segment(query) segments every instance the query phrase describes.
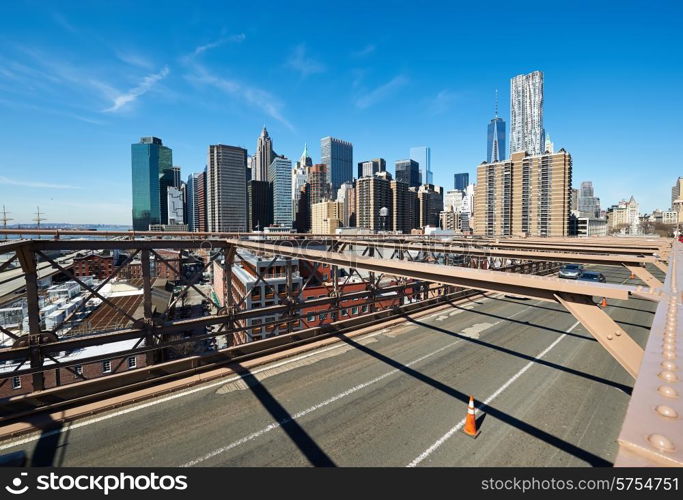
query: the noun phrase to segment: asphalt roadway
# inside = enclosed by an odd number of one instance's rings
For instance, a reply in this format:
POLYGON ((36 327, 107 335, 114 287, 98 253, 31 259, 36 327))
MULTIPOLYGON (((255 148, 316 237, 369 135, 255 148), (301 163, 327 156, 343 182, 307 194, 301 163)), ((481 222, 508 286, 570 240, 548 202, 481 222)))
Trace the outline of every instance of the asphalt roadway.
MULTIPOLYGON (((63 429, 0 443, 0 455, 24 449, 31 465, 82 466, 610 466, 616 457, 618 436, 634 379, 558 304, 493 295, 471 300, 435 314, 341 342, 233 377, 66 425, 63 429), (475 440, 462 432, 469 394, 475 396, 480 434, 475 440)), ((626 301, 610 300, 606 311, 641 345, 645 345, 656 304, 639 298, 626 301)), ((605 273, 609 282, 638 284, 625 269, 595 267, 605 273)))

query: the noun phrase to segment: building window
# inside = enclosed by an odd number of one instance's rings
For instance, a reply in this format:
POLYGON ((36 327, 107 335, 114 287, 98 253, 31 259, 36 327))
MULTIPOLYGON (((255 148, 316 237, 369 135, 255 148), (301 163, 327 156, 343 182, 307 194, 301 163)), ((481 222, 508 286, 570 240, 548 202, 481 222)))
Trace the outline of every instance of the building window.
POLYGON ((327 313, 321 313, 320 315, 319 313, 319 317, 320 321, 321 321, 325 320, 327 315, 325 314, 327 313))
POLYGON ((83 368, 82 365, 75 365, 74 367, 75 377, 77 377, 82 376, 83 372, 83 368))
POLYGON ((352 315, 357 315, 358 311, 358 307, 354 306, 353 308, 352 306, 352 315))
POLYGON ((19 376, 14 376, 12 379, 12 388, 15 389, 20 389, 21 387, 21 377, 19 376))
POLYGON ((136 363, 136 358, 135 356, 131 356, 127 358, 127 361, 128 369, 132 369, 136 368, 137 364, 136 363))
POLYGON ((102 369, 103 373, 110 373, 111 371, 111 361, 109 360, 107 360, 102 363, 102 369))
POLYGON ((361 308, 361 312, 363 313, 367 313, 368 311, 368 307, 367 305, 363 305, 361 308))
POLYGON ((308 322, 312 322, 315 321, 315 314, 308 314, 307 319, 308 322))

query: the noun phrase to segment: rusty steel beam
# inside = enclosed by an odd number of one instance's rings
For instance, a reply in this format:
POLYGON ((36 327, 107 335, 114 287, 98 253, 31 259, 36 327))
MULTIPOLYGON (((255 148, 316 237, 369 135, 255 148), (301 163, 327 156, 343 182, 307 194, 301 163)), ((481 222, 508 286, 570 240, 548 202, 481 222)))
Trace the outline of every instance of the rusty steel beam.
POLYGON ((661 288, 664 284, 656 278, 644 267, 629 265, 624 264, 624 267, 630 271, 631 273, 642 281, 649 287, 653 289, 656 288, 661 288))
POLYGON ((668 272, 662 290, 664 299, 659 302, 645 349, 639 376, 635 383, 632 395, 618 440, 619 449, 614 466, 624 467, 645 466, 683 466, 683 382, 681 371, 683 364, 683 351, 680 340, 683 323, 683 243, 676 242, 672 251, 668 272))
POLYGON ((624 300, 628 299, 630 293, 636 291, 636 287, 625 285, 616 285, 525 275, 496 271, 427 264, 403 261, 391 261, 362 256, 343 256, 333 252, 292 248, 262 243, 233 240, 232 243, 238 247, 267 254, 289 256, 317 262, 333 264, 342 267, 353 267, 379 273, 462 287, 494 292, 509 293, 556 303, 555 293, 560 292, 587 296, 591 297, 596 296, 624 300))
MULTIPOLYGON (((372 246, 399 249, 405 251, 425 251, 464 255, 476 255, 490 257, 497 257, 521 260, 535 260, 555 262, 569 262, 585 264, 620 266, 626 264, 637 265, 643 265, 647 263, 655 263, 657 259, 651 256, 640 257, 631 255, 617 254, 604 255, 588 254, 581 252, 556 252, 488 249, 484 248, 461 247, 453 245, 433 244, 400 244, 372 242, 372 246)), ((352 243, 359 246, 370 243, 359 241, 353 241, 352 243)))
POLYGON ((632 376, 636 379, 643 355, 643 349, 589 297, 563 293, 557 293, 556 297, 558 302, 565 307, 622 366, 632 376))

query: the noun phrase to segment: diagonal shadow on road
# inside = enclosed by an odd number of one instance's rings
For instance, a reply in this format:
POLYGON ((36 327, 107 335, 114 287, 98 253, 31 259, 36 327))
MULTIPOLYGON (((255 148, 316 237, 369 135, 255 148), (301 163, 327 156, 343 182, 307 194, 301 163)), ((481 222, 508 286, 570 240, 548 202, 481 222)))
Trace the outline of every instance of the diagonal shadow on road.
POLYGON ((336 467, 336 465, 331 459, 296 421, 292 417, 290 413, 286 410, 268 390, 251 372, 248 368, 236 363, 234 366, 235 372, 239 374, 252 392, 272 417, 281 427, 292 441, 299 449, 313 466, 322 467, 336 467))

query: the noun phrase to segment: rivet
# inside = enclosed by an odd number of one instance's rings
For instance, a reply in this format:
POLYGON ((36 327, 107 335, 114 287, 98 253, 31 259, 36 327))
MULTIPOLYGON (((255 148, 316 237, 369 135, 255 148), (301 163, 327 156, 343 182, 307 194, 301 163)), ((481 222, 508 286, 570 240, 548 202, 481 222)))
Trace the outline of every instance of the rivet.
POLYGON ((674 382, 678 381, 678 377, 677 376, 673 371, 665 370, 658 374, 659 378, 666 381, 670 382, 674 382))
POLYGON ((676 353, 672 351, 664 351, 662 355, 663 358, 668 360, 672 360, 676 359, 676 353))
POLYGON ((660 363, 660 366, 666 370, 671 371, 675 371, 677 368, 675 362, 671 361, 664 361, 660 363))
POLYGON ((665 417, 674 419, 678 417, 678 414, 675 409, 665 405, 658 405, 655 409, 660 415, 665 417))
POLYGON ((665 385, 661 385, 658 389, 659 394, 665 397, 670 398, 675 398, 679 397, 677 392, 673 387, 665 385))
POLYGON ((675 351, 676 349, 675 344, 674 342, 670 342, 664 341, 662 346, 664 351, 675 351))
POLYGON ((616 330, 615 333, 616 336, 620 336, 621 335, 621 331, 620 330, 616 330))
POLYGON ((675 447, 672 441, 666 437, 660 434, 652 434, 647 438, 651 445, 661 451, 667 452, 671 452, 675 451, 675 447))
POLYGON ((612 340, 613 339, 613 335, 611 334, 607 334, 607 338, 608 340, 612 340))

